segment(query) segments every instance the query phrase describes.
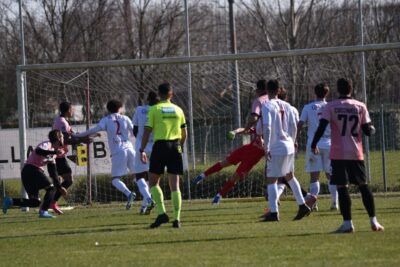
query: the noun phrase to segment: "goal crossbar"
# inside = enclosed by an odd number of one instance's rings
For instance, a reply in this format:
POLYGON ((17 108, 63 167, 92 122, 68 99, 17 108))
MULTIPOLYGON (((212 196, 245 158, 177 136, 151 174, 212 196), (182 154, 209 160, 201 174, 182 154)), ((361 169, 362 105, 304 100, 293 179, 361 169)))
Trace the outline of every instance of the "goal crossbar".
POLYGON ((197 63, 206 62, 248 60, 272 58, 277 58, 299 56, 326 55, 333 54, 338 54, 360 52, 387 50, 400 49, 400 42, 395 42, 393 43, 387 43, 373 44, 335 47, 328 47, 304 49, 285 50, 262 52, 255 52, 232 54, 193 56, 189 56, 162 58, 138 59, 112 60, 98 61, 87 61, 79 62, 57 63, 22 65, 17 65, 17 70, 22 71, 49 70, 60 70, 84 68, 115 67, 135 66, 140 65, 171 64, 197 63))

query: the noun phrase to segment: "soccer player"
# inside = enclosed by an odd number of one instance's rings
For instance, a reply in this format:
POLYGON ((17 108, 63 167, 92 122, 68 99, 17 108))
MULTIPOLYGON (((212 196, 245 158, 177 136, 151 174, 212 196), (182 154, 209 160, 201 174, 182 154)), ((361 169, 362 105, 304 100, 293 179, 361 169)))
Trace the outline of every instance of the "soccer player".
MULTIPOLYGON (((300 120, 298 123, 298 137, 303 126, 307 126, 306 166, 305 164, 306 172, 310 174, 310 193, 315 196, 318 196, 320 191, 320 184, 319 180, 320 172, 324 172, 329 182, 331 170, 331 163, 329 157, 331 142, 331 133, 330 128, 326 128, 324 133, 317 145, 319 150, 319 155, 314 155, 311 150, 311 143, 315 132, 318 127, 319 119, 321 118, 322 112, 327 103, 325 99, 329 92, 329 87, 324 83, 320 83, 315 86, 314 91, 316 96, 316 100, 304 106, 301 115, 300 120)), ((328 185, 329 191, 331 195, 331 210, 338 210, 337 201, 337 195, 336 186, 329 183, 328 185)), ((312 208, 315 210, 319 210, 316 203, 312 208)))
MULTIPOLYGON (((56 160, 57 171, 59 175, 63 178, 62 186, 67 190, 73 183, 72 170, 67 160, 66 156, 68 152, 68 144, 75 144, 78 142, 73 142, 73 131, 67 119, 72 118, 73 112, 71 103, 65 101, 65 102, 60 103, 59 108, 60 115, 55 118, 53 125, 53 129, 58 130, 62 132, 64 136, 64 145, 61 153, 57 155, 56 160)), ((50 207, 56 213, 60 215, 64 214, 58 205, 58 201, 61 196, 60 191, 57 191, 54 196, 53 200, 50 207)))
POLYGON ((158 212, 155 222, 150 225, 151 229, 157 227, 170 221, 165 209, 163 192, 159 185, 160 177, 164 172, 166 166, 167 170, 173 208, 174 221, 172 225, 175 229, 181 227, 180 217, 182 200, 179 184, 179 175, 183 175, 183 167, 182 150, 187 134, 186 123, 184 114, 181 108, 170 101, 173 95, 173 89, 169 83, 164 83, 158 86, 158 94, 161 102, 149 108, 148 119, 144 132, 140 149, 142 162, 147 164, 148 158, 145 150, 151 133, 153 133, 154 144, 150 158, 149 177, 150 190, 158 212))
POLYGON ((374 198, 366 182, 366 178, 362 142, 362 131, 365 135, 369 136, 375 133, 375 129, 372 124, 365 104, 352 98, 351 96, 353 89, 351 80, 340 78, 337 82, 337 89, 340 95, 338 99, 334 100, 326 105, 322 113, 318 128, 311 143, 311 148, 314 154, 319 154, 318 142, 324 134, 326 128, 330 123, 331 135, 331 147, 330 156, 332 169, 332 173, 330 183, 336 185, 338 193, 340 210, 343 217, 343 224, 335 231, 338 233, 349 233, 354 232, 354 226, 352 222, 351 211, 351 200, 348 188, 349 183, 357 185, 361 193, 363 203, 370 218, 371 227, 373 231, 383 231, 384 227, 378 222, 375 213, 374 198))
POLYGON ((135 151, 129 137, 133 134, 133 124, 129 117, 122 115, 122 110, 123 104, 118 100, 112 99, 107 104, 107 109, 110 114, 102 118, 96 126, 84 132, 76 134, 77 137, 86 137, 101 131, 106 131, 107 133, 109 147, 111 155, 112 167, 111 173, 112 175, 112 185, 127 197, 126 209, 130 210, 132 203, 136 196, 136 194, 130 190, 122 180, 121 182, 121 177, 127 174, 127 170, 134 173, 135 151))
POLYGON ((293 139, 287 131, 291 128, 296 128, 296 124, 290 104, 277 98, 280 86, 278 80, 270 80, 267 84, 267 88, 269 100, 262 107, 263 132, 265 155, 267 160, 266 167, 266 174, 268 197, 270 212, 264 216, 264 221, 279 221, 278 206, 278 190, 277 183, 279 177, 285 177, 293 192, 299 207, 298 213, 293 220, 299 220, 310 213, 310 208, 306 205, 302 195, 299 183, 293 174, 293 165, 295 148, 293 139))
POLYGON ((57 171, 55 160, 56 156, 63 147, 64 143, 63 136, 61 132, 57 130, 51 130, 48 135, 49 140, 40 143, 31 154, 26 161, 21 173, 21 177, 23 185, 28 195, 28 199, 15 198, 5 197, 3 201, 3 213, 7 213, 7 211, 11 206, 26 207, 40 207, 39 214, 39 218, 55 218, 48 210, 54 197, 54 194, 58 191, 62 195, 66 195, 67 192, 60 182, 57 171), (46 191, 42 204, 39 197, 39 190, 43 189, 46 191), (45 174, 43 168, 43 167, 47 165, 48 172, 52 180, 52 183, 45 174))
POLYGON ((251 113, 246 127, 245 130, 247 132, 252 131, 252 130, 256 125, 257 121, 260 119, 261 115, 261 109, 262 105, 268 101, 267 89, 266 84, 267 86, 267 81, 263 79, 257 81, 256 88, 256 94, 257 96, 253 101, 251 109, 251 113))
MULTIPOLYGON (((135 157, 135 163, 134 167, 135 173, 136 183, 143 198, 142 205, 140 209, 140 214, 144 215, 148 215, 154 207, 154 202, 149 191, 149 187, 146 181, 148 179, 149 163, 143 163, 140 157, 135 157)), ((138 106, 136 109, 132 119, 134 126, 133 133, 136 139, 135 142, 135 148, 137 155, 141 155, 139 151, 141 144, 145 126, 147 122, 147 115, 149 108, 159 102, 159 98, 155 92, 150 91, 147 98, 148 105, 138 106)), ((151 155, 151 152, 153 144, 153 139, 152 135, 150 135, 148 143, 145 148, 146 155, 151 155)))
MULTIPOLYGON (((233 151, 223 160, 215 164, 202 173, 192 180, 192 183, 196 185, 202 181, 206 177, 221 170, 226 167, 239 164, 239 165, 231 178, 226 181, 220 190, 215 196, 212 202, 214 205, 220 203, 221 198, 225 197, 228 192, 234 187, 237 182, 245 178, 248 173, 264 156, 264 152, 263 143, 261 135, 261 131, 260 129, 258 135, 248 144, 242 146, 238 148, 233 151)), ((245 128, 239 128, 232 131, 233 134, 245 134, 245 128)), ((257 132, 252 128, 251 131, 246 131, 246 133, 254 134, 257 132)))

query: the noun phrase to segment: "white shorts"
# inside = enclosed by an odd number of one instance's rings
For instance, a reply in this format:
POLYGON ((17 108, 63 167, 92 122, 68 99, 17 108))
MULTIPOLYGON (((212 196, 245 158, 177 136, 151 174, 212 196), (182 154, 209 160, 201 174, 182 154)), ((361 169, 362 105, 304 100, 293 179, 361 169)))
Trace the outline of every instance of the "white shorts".
POLYGON ((134 173, 134 164, 136 156, 136 154, 133 148, 130 148, 119 151, 118 153, 112 155, 111 159, 112 165, 112 169, 111 171, 112 177, 120 177, 125 175, 128 174, 128 170, 133 173, 134 173))
POLYGON ((307 173, 316 172, 322 172, 322 171, 330 174, 331 172, 331 168, 330 153, 330 149, 319 149, 319 153, 318 155, 314 155, 311 150, 311 147, 307 147, 306 152, 306 164, 305 168, 307 173))
MULTIPOLYGON (((134 168, 134 173, 139 173, 148 172, 149 170, 149 160, 147 163, 143 163, 141 160, 139 149, 137 149, 136 152, 137 157, 135 157, 134 168)), ((145 151, 148 158, 149 159, 150 159, 151 153, 151 146, 148 150, 146 146, 146 148, 145 151)))
POLYGON ((294 153, 287 155, 271 155, 271 157, 270 161, 267 161, 266 166, 266 177, 274 178, 285 177, 288 173, 293 172, 294 172, 294 153))

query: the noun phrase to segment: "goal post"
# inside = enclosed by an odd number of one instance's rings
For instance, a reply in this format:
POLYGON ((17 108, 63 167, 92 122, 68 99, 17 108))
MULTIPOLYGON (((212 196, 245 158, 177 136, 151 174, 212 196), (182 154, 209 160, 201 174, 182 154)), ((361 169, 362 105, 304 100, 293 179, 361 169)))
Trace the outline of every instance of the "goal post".
MULTIPOLYGON (((232 113, 236 104, 232 90, 231 64, 236 61, 241 70, 238 78, 240 86, 240 103, 242 111, 241 123, 245 122, 254 92, 255 83, 259 79, 267 79, 279 76, 290 93, 289 73, 285 71, 291 64, 290 57, 296 57, 301 76, 297 78, 300 90, 296 90, 295 105, 300 112, 304 104, 313 99, 312 87, 320 81, 328 81, 332 89, 338 77, 346 75, 354 77, 356 84, 360 84, 359 61, 355 59, 356 53, 364 52, 372 57, 377 53, 390 53, 383 59, 388 68, 380 75, 397 79, 395 74, 400 68, 395 56, 399 52, 400 42, 396 43, 376 44, 264 52, 259 52, 219 55, 173 57, 174 58, 156 58, 136 60, 131 59, 120 60, 23 65, 17 66, 20 162, 26 157, 29 145, 35 145, 44 138, 42 129, 49 129, 57 112, 58 103, 63 100, 71 101, 77 113, 71 124, 80 131, 84 130, 87 123, 97 123, 100 118, 105 115, 105 103, 112 98, 120 98, 125 105, 126 113, 130 118, 149 90, 156 90, 158 84, 167 80, 173 85, 175 95, 173 100, 184 109, 186 115, 193 123, 188 125, 193 134, 188 137, 189 153, 193 153, 188 166, 197 166, 189 171, 192 177, 186 176, 183 185, 183 196, 197 198, 209 197, 216 193, 226 176, 213 178, 195 188, 189 188, 189 182, 193 177, 216 161, 224 158, 232 148, 232 143, 225 138, 226 133, 234 127, 236 119, 232 113), (27 93, 23 90, 26 81, 27 93), (192 92, 188 92, 188 87, 192 87, 192 92), (90 105, 86 98, 90 98, 90 105), (80 75, 86 71, 86 75, 80 75)), ((101 179, 111 171, 104 167, 110 165, 106 139, 91 144, 89 158, 92 165, 85 170, 75 165, 72 172, 77 176, 87 176, 92 171, 93 181, 88 180, 85 196, 87 200, 101 201, 122 200, 123 197, 109 187, 101 179), (93 191, 93 196, 90 195, 92 185, 96 187, 93 191)), ((250 178, 240 184, 229 196, 263 196, 262 162, 260 163, 253 174, 249 174, 250 178)), ((399 107, 392 97, 384 95, 383 101, 395 111, 399 107)), ((296 168, 304 181, 308 180, 304 173, 302 162, 296 168)), ((372 140, 372 149, 378 149, 381 145, 378 137, 372 140)), ((76 192, 75 202, 83 202, 82 192, 76 192)), ((362 100, 364 92, 357 90, 355 95, 362 100)), ((373 166, 373 176, 378 176, 380 171, 373 166)), ((376 105, 377 98, 368 101, 369 105, 376 105)), ((396 144, 392 146, 396 152, 400 149, 396 144)), ((162 186, 168 187, 164 178, 162 186)), ((227 173, 232 173, 233 169, 228 169, 227 173)))

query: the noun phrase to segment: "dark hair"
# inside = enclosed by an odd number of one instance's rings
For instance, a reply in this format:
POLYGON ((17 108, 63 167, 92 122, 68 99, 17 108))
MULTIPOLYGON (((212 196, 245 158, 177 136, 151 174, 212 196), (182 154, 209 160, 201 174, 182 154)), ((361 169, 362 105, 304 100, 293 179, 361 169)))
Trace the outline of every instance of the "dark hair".
POLYGON ((160 100, 158 96, 154 91, 151 91, 148 93, 147 100, 150 106, 157 104, 160 100))
POLYGON ((57 130, 51 130, 48 135, 48 138, 52 144, 53 144, 59 141, 61 134, 62 134, 61 131, 57 130))
POLYGON ((168 95, 168 94, 171 90, 171 85, 167 82, 165 83, 163 83, 158 86, 158 91, 159 95, 164 96, 168 95))
POLYGON ((69 111, 72 105, 70 102, 64 101, 60 103, 59 106, 59 111, 61 115, 63 115, 69 111))
POLYGON ((320 83, 315 86, 314 91, 317 97, 320 98, 325 98, 328 94, 330 90, 327 84, 325 83, 320 83))
POLYGON ((123 106, 122 102, 121 102, 117 100, 113 99, 114 100, 110 100, 107 104, 107 110, 111 113, 117 113, 119 109, 123 106))
POLYGON ((262 80, 258 80, 256 84, 257 88, 257 90, 265 91, 267 88, 267 81, 264 79, 260 79, 262 80))
POLYGON ((278 94, 278 98, 284 101, 286 101, 287 97, 288 94, 286 89, 282 87, 280 87, 279 90, 278 94))
POLYGON ((271 80, 269 80, 267 84, 267 89, 268 91, 273 93, 277 93, 280 87, 280 83, 279 80, 275 79, 271 80))
POLYGON ((340 95, 347 95, 351 94, 353 89, 352 85, 352 81, 349 79, 343 78, 339 78, 337 82, 337 89, 340 95))

